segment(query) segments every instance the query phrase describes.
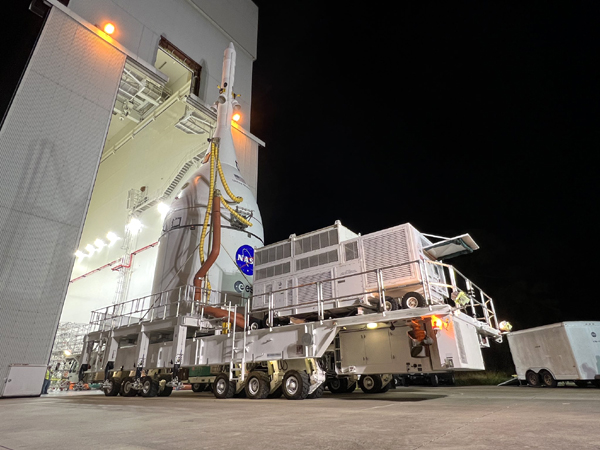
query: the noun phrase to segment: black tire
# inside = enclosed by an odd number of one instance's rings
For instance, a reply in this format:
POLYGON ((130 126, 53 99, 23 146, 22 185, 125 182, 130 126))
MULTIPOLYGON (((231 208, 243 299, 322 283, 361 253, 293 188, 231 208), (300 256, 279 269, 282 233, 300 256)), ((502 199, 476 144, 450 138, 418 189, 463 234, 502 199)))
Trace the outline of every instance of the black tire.
POLYGON ((105 396, 116 396, 119 394, 121 385, 121 381, 117 378, 114 378, 107 380, 111 387, 107 388, 103 388, 103 390, 105 394, 105 396))
POLYGON ((398 310, 400 307, 398 300, 390 297, 385 297, 385 301, 384 303, 385 307, 385 311, 391 311, 398 310))
POLYGON ((267 397, 269 399, 281 398, 283 394, 282 388, 280 385, 276 390, 269 394, 267 397))
POLYGON ((400 386, 404 387, 409 386, 410 382, 407 376, 398 376, 396 379, 396 386, 400 386))
POLYGON ((142 387, 140 391, 141 397, 155 397, 158 395, 158 391, 159 385, 157 381, 152 379, 149 375, 141 379, 142 387))
POLYGON ((268 374, 264 372, 254 371, 249 374, 246 382, 245 389, 246 397, 252 399, 263 399, 267 398, 270 392, 270 382, 268 374))
POLYGON ((447 384, 449 386, 454 386, 455 384, 455 374, 453 373, 449 373, 445 378, 445 384, 447 384))
POLYGON ((439 376, 436 374, 430 374, 429 376, 429 380, 432 387, 438 387, 439 385, 439 376))
POLYGON ((207 383, 193 383, 192 386, 192 391, 196 393, 203 392, 205 391, 208 385, 207 383))
POLYGON ((384 386, 383 385, 379 392, 380 393, 384 393, 389 391, 392 386, 392 382, 393 383, 395 382, 392 380, 389 382, 384 386))
POLYGON ((352 392, 355 388, 356 383, 349 383, 349 378, 331 378, 326 381, 328 390, 333 394, 341 394, 345 393, 352 392), (352 391, 348 390, 352 387, 352 391))
POLYGON ((322 383, 320 386, 307 396, 308 399, 317 399, 322 397, 324 392, 325 387, 325 383, 322 383))
POLYGON ((355 391, 357 386, 357 382, 355 380, 354 382, 348 383, 348 386, 346 390, 345 389, 345 393, 351 393, 355 391))
POLYGON ((526 380, 528 385, 534 387, 538 387, 541 385, 541 381, 540 376, 536 373, 530 370, 526 372, 526 380))
POLYGON ((234 383, 229 380, 229 375, 225 373, 219 373, 216 377, 213 383, 213 393, 215 397, 219 399, 223 399, 232 398, 235 393, 235 387, 234 383))
POLYGON ((575 383, 575 385, 580 388, 586 388, 588 386, 588 382, 586 381, 581 380, 577 380, 573 382, 575 383))
POLYGON ((359 381, 358 379, 358 384, 361 389, 364 393, 369 394, 379 393, 382 388, 382 381, 380 375, 361 375, 359 381))
POLYGON ((127 377, 125 378, 124 378, 121 384, 120 391, 120 395, 126 397, 132 397, 137 395, 137 391, 131 387, 133 387, 134 380, 133 377, 127 377))
POLYGON ((425 298, 421 294, 417 292, 408 292, 402 297, 401 301, 401 305, 402 309, 412 309, 419 308, 427 306, 425 298))
POLYGON ((302 400, 307 397, 310 386, 310 380, 309 375, 303 371, 289 370, 285 375, 283 379, 282 388, 283 395, 289 400, 302 400))
POLYGON ((541 370, 539 374, 541 381, 542 385, 548 387, 554 388, 557 387, 558 382, 557 381, 548 370, 541 370))
POLYGON ((600 379, 596 379, 592 381, 592 383, 596 388, 600 388, 600 379))

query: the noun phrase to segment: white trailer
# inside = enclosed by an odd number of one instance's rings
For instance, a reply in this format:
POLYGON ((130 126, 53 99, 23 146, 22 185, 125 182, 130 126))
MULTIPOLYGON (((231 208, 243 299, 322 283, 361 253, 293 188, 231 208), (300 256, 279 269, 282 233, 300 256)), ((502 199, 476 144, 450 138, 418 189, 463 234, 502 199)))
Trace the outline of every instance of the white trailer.
POLYGON ((559 381, 572 381, 582 388, 591 383, 600 388, 600 322, 580 322, 564 322, 508 333, 508 341, 519 380, 526 381, 529 385, 555 387, 559 381))

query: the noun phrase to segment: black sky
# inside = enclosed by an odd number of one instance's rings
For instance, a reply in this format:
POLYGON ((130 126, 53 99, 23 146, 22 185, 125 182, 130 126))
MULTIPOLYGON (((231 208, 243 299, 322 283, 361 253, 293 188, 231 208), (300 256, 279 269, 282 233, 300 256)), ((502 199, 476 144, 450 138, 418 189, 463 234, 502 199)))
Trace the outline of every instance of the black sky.
MULTIPOLYGON (((333 1, 278 2, 254 0, 259 7, 258 60, 254 63, 251 131, 268 144, 259 157, 259 200, 268 243, 332 224, 337 218, 355 232, 368 233, 409 221, 423 232, 449 236, 469 232, 482 247, 475 254, 458 258, 452 262, 495 299, 499 315, 521 328, 568 320, 600 320, 596 290, 598 238, 598 153, 600 137, 600 95, 598 61, 600 53, 600 4, 596 1, 431 1, 361 4, 333 1)), ((5 57, 0 80, 4 87, 0 101, 6 105, 41 21, 10 12, 15 29, 4 35, 5 57)))
POLYGON ((356 232, 368 233, 409 221, 425 233, 449 236, 469 232, 482 248, 473 254, 452 261, 495 299, 499 314, 520 328, 568 320, 600 320, 595 283, 598 278, 595 260, 599 242, 597 227, 600 96, 598 61, 600 47, 599 2, 497 1, 427 1, 394 3, 396 12, 380 3, 353 7, 351 2, 275 2, 254 0, 259 7, 258 59, 254 64, 251 131, 267 143, 259 158, 259 202, 269 243, 331 224, 337 219, 356 232))

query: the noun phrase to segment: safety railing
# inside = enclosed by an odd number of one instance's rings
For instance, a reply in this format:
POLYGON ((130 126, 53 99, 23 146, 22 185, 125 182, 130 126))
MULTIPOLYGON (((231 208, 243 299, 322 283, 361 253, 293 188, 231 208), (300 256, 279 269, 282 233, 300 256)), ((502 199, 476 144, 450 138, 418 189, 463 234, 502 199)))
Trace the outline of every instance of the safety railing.
POLYGON ((233 305, 245 303, 246 299, 229 293, 222 293, 213 289, 202 288, 200 300, 195 300, 195 295, 198 288, 187 285, 170 290, 130 300, 92 311, 89 326, 89 332, 107 331, 133 325, 160 320, 176 318, 180 316, 191 316, 201 319, 205 319, 204 306, 219 307, 232 310, 233 305))
POLYGON ((448 304, 456 308, 493 328, 498 330, 498 322, 492 298, 452 266, 441 262, 426 260, 416 260, 403 263, 318 281, 253 295, 249 301, 252 313, 264 311, 267 315, 267 324, 273 326, 275 317, 282 312, 315 306, 318 320, 324 320, 327 305, 334 305, 350 299, 363 298, 373 301, 381 312, 386 310, 386 291, 402 290, 421 291, 428 307, 438 304, 448 304), (323 286, 332 283, 346 282, 360 276, 365 282, 358 283, 362 286, 367 285, 366 279, 368 274, 374 274, 378 287, 360 290, 339 296, 324 296, 323 286), (386 283, 384 275, 387 271, 410 266, 414 267, 419 277, 412 277, 408 283, 386 283), (289 298, 288 292, 292 298, 300 299, 300 290, 311 290, 315 299, 295 303, 276 306, 276 298, 289 298))

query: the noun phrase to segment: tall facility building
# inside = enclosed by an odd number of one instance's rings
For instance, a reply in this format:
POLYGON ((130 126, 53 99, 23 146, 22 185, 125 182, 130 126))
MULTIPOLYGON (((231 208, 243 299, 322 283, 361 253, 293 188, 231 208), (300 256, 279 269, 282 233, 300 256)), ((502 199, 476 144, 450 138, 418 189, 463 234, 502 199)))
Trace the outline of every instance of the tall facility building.
POLYGON ((256 58, 258 9, 251 0, 210 1, 204 0, 49 0, 32 2, 32 10, 47 17, 0 132, 0 396, 10 396, 14 390, 38 395, 59 322, 86 322, 92 309, 151 294, 159 240, 170 203, 185 189, 186 183, 202 162, 216 127, 216 101, 219 95, 224 51, 232 42, 237 54, 235 77, 236 110, 241 114, 232 131, 241 181, 256 197, 258 148, 265 144, 249 133, 253 62, 256 58))

